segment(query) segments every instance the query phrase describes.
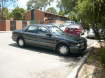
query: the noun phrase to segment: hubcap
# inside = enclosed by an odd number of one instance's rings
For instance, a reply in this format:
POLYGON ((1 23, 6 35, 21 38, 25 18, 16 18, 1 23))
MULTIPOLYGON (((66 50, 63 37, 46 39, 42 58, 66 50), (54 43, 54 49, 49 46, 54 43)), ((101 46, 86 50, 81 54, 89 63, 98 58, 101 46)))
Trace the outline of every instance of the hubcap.
POLYGON ((23 40, 21 39, 19 39, 19 46, 23 46, 24 44, 23 40))
POLYGON ((69 49, 65 46, 61 46, 59 49, 59 52, 62 54, 67 54, 68 50, 69 49))

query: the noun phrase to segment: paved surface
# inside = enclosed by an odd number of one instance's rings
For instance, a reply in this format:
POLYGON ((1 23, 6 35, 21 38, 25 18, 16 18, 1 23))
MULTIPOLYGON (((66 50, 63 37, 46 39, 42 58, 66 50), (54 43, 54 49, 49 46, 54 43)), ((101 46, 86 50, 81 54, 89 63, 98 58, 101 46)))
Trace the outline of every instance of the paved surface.
MULTIPOLYGON (((11 32, 0 32, 0 78, 64 78, 68 77, 69 74, 74 67, 76 67, 79 62, 81 58, 77 57, 70 56, 68 57, 64 57, 56 55, 53 51, 51 51, 43 49, 32 47, 21 48, 17 47, 16 43, 12 41, 11 36, 11 32)), ((89 45, 91 45, 92 40, 87 40, 89 41, 89 45)))
POLYGON ((52 52, 54 51, 44 50, 46 49, 41 49, 33 47, 31 47, 21 48, 17 47, 16 43, 12 41, 11 36, 11 32, 5 32, 7 33, 0 32, 0 78, 66 78, 69 74, 72 69, 76 66, 80 59, 80 58, 69 56, 71 57, 65 57, 59 56, 54 53, 52 52))
MULTIPOLYGON (((88 47, 98 47, 96 48, 100 47, 100 46, 97 40, 93 39, 87 39, 88 45, 88 47)), ((81 36, 86 38, 87 36, 87 30, 84 34, 84 35, 81 36)))

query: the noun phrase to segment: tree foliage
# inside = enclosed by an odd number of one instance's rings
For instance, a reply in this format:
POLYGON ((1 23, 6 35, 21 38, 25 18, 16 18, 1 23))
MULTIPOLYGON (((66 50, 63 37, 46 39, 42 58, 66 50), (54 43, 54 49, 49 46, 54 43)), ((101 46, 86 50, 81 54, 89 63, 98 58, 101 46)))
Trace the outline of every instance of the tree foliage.
POLYGON ((3 20, 11 18, 10 17, 10 15, 9 8, 18 6, 16 5, 17 3, 16 4, 17 0, 0 0, 0 18, 3 20))
POLYGON ((9 19, 10 12, 9 12, 8 8, 3 8, 1 11, 3 12, 0 12, 0 17, 5 20, 5 19, 9 19), (3 14, 2 15, 2 13, 3 13, 3 14))
POLYGON ((59 13, 58 14, 62 16, 66 15, 65 14, 65 12, 63 11, 59 11, 59 13))
MULTIPOLYGON (((105 19, 105 7, 104 9, 105 5, 105 0, 78 0, 78 2, 76 8, 77 14, 78 12, 78 17, 81 19, 84 24, 92 25, 90 26, 94 29, 95 35, 96 33, 97 38, 101 38, 100 37, 98 32, 100 28, 103 29, 101 28, 105 28, 104 24, 105 26, 105 21, 104 23, 105 19)), ((103 31, 104 33, 105 33, 105 31, 103 31)), ((103 35, 105 36, 105 34, 103 35)))
POLYGON ((53 13, 53 14, 57 14, 57 12, 55 8, 53 7, 51 7, 47 9, 46 12, 53 13))
POLYGON ((14 9, 11 13, 11 14, 13 18, 13 19, 18 20, 23 20, 24 18, 25 10, 22 8, 18 8, 18 7, 14 9))
POLYGON ((3 15, 4 19, 9 19, 10 18, 9 14, 10 16, 10 13, 8 9, 7 8, 3 8, 3 15))
POLYGON ((94 30, 97 35, 98 35, 97 32, 98 34, 97 30, 98 32, 100 28, 105 28, 104 24, 105 26, 105 0, 60 0, 60 5, 59 3, 61 10, 65 11, 65 15, 66 14, 68 13, 71 20, 72 19, 78 21, 80 21, 83 25, 88 27, 89 26, 93 27, 94 30))
POLYGON ((27 8, 28 10, 35 9, 39 9, 48 5, 48 3, 49 5, 51 1, 54 1, 52 0, 29 0, 27 4, 27 8))
POLYGON ((76 14, 75 13, 76 17, 78 17, 78 20, 79 18, 82 22, 86 23, 91 24, 93 25, 94 24, 101 26, 99 25, 103 26, 105 24, 104 20, 105 22, 105 11, 104 13, 105 7, 104 9, 105 5, 105 0, 78 0, 77 3, 77 4, 73 11, 73 12, 77 13, 76 14))
POLYGON ((76 1, 78 0, 61 0, 58 2, 58 6, 60 9, 60 11, 64 11, 65 13, 66 14, 73 10, 73 9, 76 5, 76 1))
POLYGON ((62 9, 59 11, 64 10, 67 14, 68 12, 69 16, 73 19, 76 19, 80 21, 80 20, 85 23, 92 24, 96 23, 96 24, 100 25, 104 25, 105 24, 104 20, 105 22, 105 7, 104 9, 105 5, 105 0, 60 0, 59 4, 58 4, 60 9, 62 9))

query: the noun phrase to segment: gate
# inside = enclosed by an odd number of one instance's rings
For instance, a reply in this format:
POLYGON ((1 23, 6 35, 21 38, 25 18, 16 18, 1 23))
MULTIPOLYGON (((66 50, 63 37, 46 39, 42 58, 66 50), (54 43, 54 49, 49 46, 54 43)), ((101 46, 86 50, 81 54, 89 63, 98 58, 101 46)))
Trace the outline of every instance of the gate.
POLYGON ((16 30, 16 21, 10 21, 10 28, 11 32, 12 30, 16 30))

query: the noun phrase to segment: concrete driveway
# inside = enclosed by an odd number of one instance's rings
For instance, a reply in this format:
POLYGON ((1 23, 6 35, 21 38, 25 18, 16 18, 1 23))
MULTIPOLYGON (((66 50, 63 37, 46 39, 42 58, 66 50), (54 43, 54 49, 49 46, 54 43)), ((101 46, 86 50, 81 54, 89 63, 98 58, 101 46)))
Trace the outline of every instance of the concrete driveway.
POLYGON ((66 78, 69 74, 72 69, 76 66, 81 58, 80 57, 76 57, 72 56, 66 57, 60 56, 56 54, 52 51, 44 49, 32 47, 20 48, 16 45, 16 43, 12 41, 11 36, 11 32, 0 32, 0 78, 66 78))

